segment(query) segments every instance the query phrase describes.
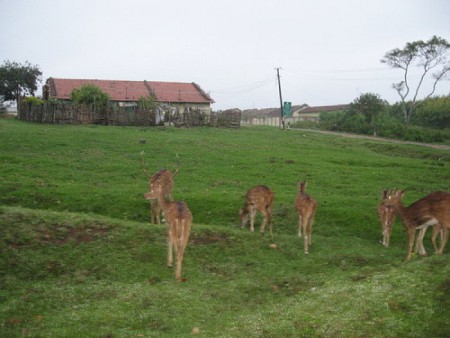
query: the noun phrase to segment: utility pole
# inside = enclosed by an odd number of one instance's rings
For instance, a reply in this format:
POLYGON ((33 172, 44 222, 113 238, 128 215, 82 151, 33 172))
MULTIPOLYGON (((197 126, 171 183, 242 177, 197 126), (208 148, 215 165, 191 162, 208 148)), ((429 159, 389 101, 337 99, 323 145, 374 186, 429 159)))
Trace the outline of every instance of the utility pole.
POLYGON ((284 130, 284 126, 283 117, 284 119, 283 112, 283 104, 281 88, 280 76, 279 71, 281 68, 279 67, 277 68, 276 69, 277 73, 278 85, 279 90, 280 106, 280 123, 282 126, 283 130, 284 130))

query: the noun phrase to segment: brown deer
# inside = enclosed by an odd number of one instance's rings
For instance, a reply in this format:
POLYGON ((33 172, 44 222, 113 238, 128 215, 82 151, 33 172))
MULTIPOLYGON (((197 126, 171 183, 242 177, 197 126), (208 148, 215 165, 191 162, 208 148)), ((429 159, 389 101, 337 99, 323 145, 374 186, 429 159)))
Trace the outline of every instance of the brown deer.
POLYGON ((168 232, 167 239, 168 243, 167 260, 167 265, 172 268, 173 264, 173 253, 175 250, 176 258, 176 266, 175 277, 177 281, 181 281, 181 272, 184 252, 189 239, 193 218, 187 204, 182 201, 173 202, 166 199, 163 195, 161 185, 155 187, 148 192, 144 194, 144 198, 148 200, 158 200, 159 205, 161 206, 167 221, 167 228, 168 232))
POLYGON ((259 211, 263 214, 263 220, 261 226, 261 233, 265 233, 265 228, 267 223, 269 224, 270 234, 271 238, 273 238, 272 229, 272 207, 274 196, 274 194, 269 187, 263 185, 259 185, 249 189, 246 195, 245 203, 243 209, 240 210, 240 215, 241 229, 247 224, 248 220, 248 216, 250 213, 250 231, 254 232, 254 225, 256 212, 259 211))
POLYGON ((404 224, 408 235, 408 250, 406 260, 410 260, 412 255, 415 235, 416 230, 421 230, 416 242, 416 252, 422 255, 426 255, 426 251, 423 244, 423 237, 428 227, 435 226, 434 235, 434 239, 440 231, 439 227, 443 230, 441 245, 437 253, 442 253, 448 237, 448 230, 450 227, 450 193, 444 192, 434 192, 420 199, 409 206, 405 207, 402 202, 404 191, 400 190, 395 190, 388 193, 385 201, 386 205, 392 205, 404 224))
POLYGON ((298 229, 298 236, 302 238, 302 229, 304 236, 304 250, 305 254, 309 254, 309 250, 311 245, 312 228, 314 221, 317 204, 316 200, 307 194, 306 193, 307 182, 305 181, 303 182, 298 182, 297 185, 298 193, 297 197, 295 201, 295 207, 299 216, 298 229))
MULTIPOLYGON (((178 174, 179 167, 177 167, 174 173, 166 169, 162 169, 152 175, 150 175, 144 166, 143 157, 143 152, 141 152, 141 156, 142 168, 145 174, 149 179, 149 191, 161 191, 161 198, 172 200, 172 192, 174 183, 173 178, 178 174)), ((160 224, 161 222, 160 216, 162 211, 162 208, 157 198, 150 200, 151 214, 151 222, 154 224, 160 224)))
POLYGON ((389 248, 390 239, 392 232, 392 227, 395 220, 395 208, 391 205, 385 205, 385 201, 387 197, 388 191, 384 190, 382 194, 382 200, 379 205, 377 209, 381 224, 383 238, 382 245, 389 248))

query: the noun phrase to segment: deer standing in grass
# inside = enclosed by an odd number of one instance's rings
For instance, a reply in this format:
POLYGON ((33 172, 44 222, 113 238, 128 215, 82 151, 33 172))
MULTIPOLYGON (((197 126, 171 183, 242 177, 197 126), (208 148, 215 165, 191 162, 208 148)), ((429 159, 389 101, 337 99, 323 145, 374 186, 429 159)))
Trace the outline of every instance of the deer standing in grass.
POLYGON ((303 182, 298 182, 297 185, 298 193, 297 197, 295 201, 295 207, 299 216, 298 229, 298 236, 302 238, 302 231, 303 229, 304 241, 304 250, 305 254, 309 254, 309 250, 311 245, 312 230, 317 204, 316 200, 307 194, 306 193, 307 181, 303 182))
POLYGON ((240 210, 240 214, 241 228, 242 228, 247 224, 248 220, 248 215, 250 215, 250 231, 254 232, 254 225, 256 212, 259 211, 263 214, 263 220, 261 226, 261 233, 265 233, 265 228, 267 223, 269 224, 270 234, 271 238, 273 238, 272 231, 272 207, 274 196, 274 194, 269 187, 263 185, 259 185, 249 189, 246 195, 245 203, 243 209, 240 210))
POLYGON ((416 252, 422 255, 426 255, 426 251, 423 244, 423 238, 428 227, 435 226, 433 233, 434 240, 441 228, 443 232, 441 244, 438 253, 442 254, 448 238, 448 231, 450 227, 450 193, 442 192, 434 192, 420 199, 409 206, 405 207, 402 202, 404 191, 400 190, 395 190, 388 193, 385 201, 386 205, 392 205, 404 224, 408 235, 408 250, 406 260, 410 260, 412 255, 416 230, 420 230, 420 233, 415 244, 416 252))
POLYGON ((168 243, 167 264, 169 267, 173 267, 173 251, 176 255, 176 268, 175 277, 177 281, 181 281, 181 274, 184 252, 188 242, 190 234, 193 218, 191 213, 186 203, 182 201, 173 202, 164 197, 162 185, 150 185, 150 191, 144 194, 144 198, 148 200, 157 200, 162 209, 167 221, 167 228, 168 232, 167 239, 168 243))
MULTIPOLYGON (((141 156, 142 168, 144 172, 149 179, 149 190, 154 189, 154 191, 157 186, 160 187, 156 190, 160 191, 161 197, 165 199, 172 200, 172 192, 174 183, 173 179, 177 174, 179 169, 178 166, 174 173, 166 169, 162 169, 152 175, 150 175, 144 166, 143 157, 143 152, 141 152, 141 156)), ((162 207, 160 203, 158 197, 154 199, 150 199, 151 217, 151 222, 154 224, 161 224, 161 217, 162 207)))
POLYGON ((392 227, 395 220, 395 211, 394 206, 390 205, 386 205, 385 201, 387 197, 388 191, 384 190, 382 194, 382 200, 377 209, 381 224, 382 228, 382 232, 383 238, 382 245, 389 248, 390 239, 392 232, 392 227))

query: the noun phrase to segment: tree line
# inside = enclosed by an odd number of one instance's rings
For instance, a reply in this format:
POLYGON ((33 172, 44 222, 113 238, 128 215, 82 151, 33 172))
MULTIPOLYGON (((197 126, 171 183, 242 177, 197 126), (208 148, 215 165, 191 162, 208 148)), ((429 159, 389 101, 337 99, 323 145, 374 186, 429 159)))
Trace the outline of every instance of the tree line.
MULTIPOLYGON (((414 114, 410 116, 408 124, 404 119, 404 104, 400 102, 390 105, 377 94, 369 93, 365 93, 351 103, 349 109, 341 112, 325 112, 321 113, 318 123, 309 121, 296 123, 293 127, 318 129, 395 138, 412 141, 425 142, 441 142, 450 140, 450 96, 432 97, 414 102, 414 114)), ((408 101, 405 104, 408 110, 413 103, 408 101)))

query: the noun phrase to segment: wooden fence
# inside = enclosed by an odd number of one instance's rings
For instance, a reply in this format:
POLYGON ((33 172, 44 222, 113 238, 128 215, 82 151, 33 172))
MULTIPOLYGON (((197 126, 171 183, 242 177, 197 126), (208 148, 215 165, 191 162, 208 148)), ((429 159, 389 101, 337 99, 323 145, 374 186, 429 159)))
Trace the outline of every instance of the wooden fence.
POLYGON ((46 102, 42 105, 35 105, 25 102, 21 102, 18 114, 18 119, 28 121, 40 123, 61 124, 93 124, 116 125, 155 125, 155 112, 148 110, 135 109, 138 107, 114 108, 110 108, 99 110, 92 106, 82 105, 76 105, 67 103, 55 102, 46 102))
POLYGON ((39 123, 60 124, 96 124, 126 126, 152 126, 164 124, 174 125, 178 127, 189 127, 200 126, 223 127, 236 128, 240 127, 241 116, 240 112, 227 112, 219 113, 213 112, 209 113, 199 110, 188 109, 181 113, 177 110, 170 112, 164 112, 140 109, 137 107, 109 107, 105 109, 99 110, 94 107, 85 105, 77 105, 69 103, 59 102, 46 102, 42 105, 36 105, 23 101, 20 105, 18 113, 18 119, 21 120, 39 123))

